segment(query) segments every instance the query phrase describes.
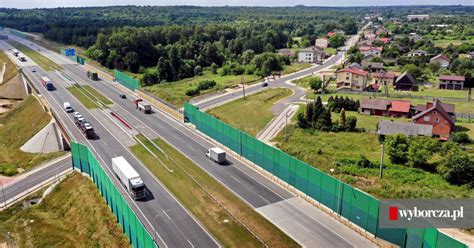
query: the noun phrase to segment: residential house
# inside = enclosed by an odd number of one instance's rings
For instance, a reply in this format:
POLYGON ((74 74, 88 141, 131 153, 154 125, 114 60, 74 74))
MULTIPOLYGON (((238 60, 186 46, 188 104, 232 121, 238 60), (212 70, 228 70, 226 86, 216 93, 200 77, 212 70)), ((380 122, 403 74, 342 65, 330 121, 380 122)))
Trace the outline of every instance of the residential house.
POLYGON ((470 59, 474 59, 474 51, 469 53, 469 57, 470 59))
POLYGON ((358 46, 361 47, 371 47, 373 43, 373 40, 363 39, 365 40, 363 40, 359 42, 358 41, 358 46))
POLYGON ((347 67, 348 68, 352 69, 363 70, 362 66, 359 64, 355 62, 352 63, 352 64, 347 67))
POLYGON ((298 51, 298 62, 307 63, 321 63, 323 62, 326 55, 323 49, 319 47, 315 46, 311 47, 309 47, 298 51))
POLYGON ((296 54, 291 50, 289 49, 280 49, 277 51, 279 52, 277 53, 285 56, 292 57, 296 54))
POLYGON ((383 63, 370 62, 369 64, 368 62, 367 69, 370 71, 368 72, 375 73, 381 73, 383 70, 383 63))
POLYGON ((327 48, 328 46, 328 39, 324 38, 318 38, 320 39, 316 39, 315 43, 315 47, 316 46, 323 48, 327 48))
POLYGON ((455 126, 455 121, 453 117, 444 109, 441 103, 437 98, 432 102, 427 102, 425 110, 412 117, 413 122, 417 124, 431 125, 433 128, 432 134, 439 137, 444 140, 448 139, 455 126))
POLYGON ((451 61, 447 56, 443 54, 440 54, 430 59, 430 63, 433 63, 438 62, 442 68, 447 68, 449 65, 451 61))
POLYGON ((431 137, 433 128, 431 125, 418 124, 414 123, 404 122, 396 122, 384 120, 379 120, 377 127, 377 134, 382 135, 390 135, 403 134, 407 136, 426 136, 431 137))
POLYGON ((382 116, 403 117, 410 118, 411 110, 411 106, 409 101, 395 100, 377 99, 367 98, 361 100, 359 110, 361 114, 375 115, 382 116))
POLYGON ((361 46, 363 47, 359 47, 359 51, 365 56, 371 55, 374 56, 381 56, 381 52, 383 51, 383 47, 377 47, 365 46, 361 46))
POLYGON ((415 51, 411 51, 406 55, 409 57, 425 56, 428 54, 426 51, 422 50, 413 50, 415 51))
POLYGON ((407 17, 408 21, 419 20, 427 20, 429 19, 429 15, 407 15, 407 17))
POLYGON ((414 77, 407 71, 405 71, 405 72, 398 76, 394 83, 396 91, 397 90, 407 90, 412 91, 416 89, 417 87, 417 83, 414 77))
POLYGON ((439 89, 461 90, 463 90, 464 82, 465 82, 465 78, 464 76, 444 75, 440 75, 439 78, 439 89))
POLYGON ((337 88, 338 90, 342 89, 359 90, 359 91, 364 90, 367 85, 368 73, 369 72, 361 70, 348 68, 344 68, 336 71, 336 76, 337 74, 336 80, 337 88))
POLYGON ((389 85, 393 85, 395 81, 396 77, 396 74, 391 72, 387 72, 383 73, 373 73, 372 76, 372 84, 389 85))
POLYGON ((410 33, 410 35, 409 39, 416 41, 422 40, 423 38, 419 35, 415 33, 410 33))
POLYGON ((375 57, 376 56, 371 55, 367 55, 369 56, 366 56, 361 59, 361 63, 362 67, 367 67, 371 60, 371 59, 375 57))
POLYGON ((382 43, 386 44, 390 42, 390 39, 388 38, 378 38, 377 40, 381 41, 382 43))
POLYGON ((375 40, 376 38, 376 34, 374 33, 367 33, 364 35, 364 39, 371 40, 375 40))
MULTIPOLYGON (((444 103, 441 102, 440 104, 447 113, 451 115, 452 118, 455 118, 455 106, 454 104, 444 103)), ((427 104, 417 104, 412 111, 414 112, 414 115, 418 114, 426 110, 427 104)))

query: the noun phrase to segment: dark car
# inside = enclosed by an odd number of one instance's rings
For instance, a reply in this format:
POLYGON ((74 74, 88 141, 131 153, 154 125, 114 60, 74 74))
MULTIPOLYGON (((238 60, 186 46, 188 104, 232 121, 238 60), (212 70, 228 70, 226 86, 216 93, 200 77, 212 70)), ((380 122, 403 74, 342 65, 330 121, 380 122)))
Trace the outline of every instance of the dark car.
POLYGON ((265 81, 263 84, 262 82, 262 87, 267 87, 268 85, 267 81, 266 83, 265 81))
POLYGON ((120 94, 119 96, 121 97, 119 98, 126 99, 126 95, 124 94, 120 94))

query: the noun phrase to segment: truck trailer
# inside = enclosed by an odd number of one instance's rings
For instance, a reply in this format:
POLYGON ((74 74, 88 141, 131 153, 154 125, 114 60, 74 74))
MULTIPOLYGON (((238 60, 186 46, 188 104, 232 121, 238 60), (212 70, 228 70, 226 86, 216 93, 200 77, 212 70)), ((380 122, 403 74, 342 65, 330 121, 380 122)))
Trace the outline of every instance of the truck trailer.
POLYGON ((141 99, 137 99, 133 101, 136 107, 139 111, 143 111, 144 113, 149 114, 151 113, 151 106, 150 104, 146 102, 141 99))
POLYGON ((119 156, 121 157, 116 157, 111 159, 112 165, 112 169, 114 173, 121 183, 132 197, 135 200, 143 198, 146 196, 144 183, 139 175, 123 156, 119 156))
POLYGON ((217 147, 212 147, 214 148, 209 148, 207 153, 206 154, 207 157, 215 162, 219 164, 222 164, 226 159, 226 152, 223 150, 217 147))
POLYGON ((87 71, 87 74, 88 78, 89 78, 95 81, 98 81, 98 73, 89 71, 87 71))
POLYGON ((54 88, 53 84, 49 78, 45 77, 41 77, 41 84, 49 91, 53 90, 54 88))

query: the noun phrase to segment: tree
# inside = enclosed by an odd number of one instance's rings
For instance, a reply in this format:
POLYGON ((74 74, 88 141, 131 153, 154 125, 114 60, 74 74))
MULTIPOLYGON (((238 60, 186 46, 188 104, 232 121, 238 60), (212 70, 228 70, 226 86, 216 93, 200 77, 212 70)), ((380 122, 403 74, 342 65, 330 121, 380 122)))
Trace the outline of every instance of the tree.
POLYGON ((200 65, 196 65, 194 68, 194 75, 198 76, 202 75, 203 71, 202 67, 200 65))
POLYGON ((331 130, 332 126, 332 123, 331 114, 330 110, 326 109, 323 108, 323 109, 317 120, 315 124, 315 128, 319 130, 326 131, 327 131, 331 130))
POLYGON ((413 167, 423 168, 426 169, 431 170, 434 168, 428 168, 427 163, 428 159, 432 156, 434 151, 433 148, 437 146, 437 141, 430 137, 414 137, 409 140, 409 145, 408 152, 407 156, 408 160, 413 167))
POLYGON ((339 124, 339 130, 346 130, 346 116, 344 108, 342 108, 342 110, 340 112, 340 116, 338 126, 339 124))
POLYGON ((347 117, 345 129, 348 131, 352 131, 351 132, 355 130, 356 128, 357 122, 357 118, 354 116, 350 116, 348 117, 347 117))
POLYGON ((396 134, 398 135, 388 136, 385 141, 385 144, 387 148, 387 153, 391 162, 397 164, 403 164, 407 163, 408 159, 408 156, 407 151, 409 146, 407 137, 406 136, 401 134, 396 134))
POLYGON ((343 46, 346 40, 345 36, 341 34, 338 33, 329 38, 329 46, 335 48, 339 48, 337 47, 343 46))
POLYGON ((418 79, 422 76, 423 72, 420 67, 417 66, 413 64, 407 64, 403 67, 402 71, 407 71, 411 74, 416 78, 418 79))
POLYGON ((315 127, 316 123, 320 117, 321 113, 324 112, 324 108, 322 104, 322 100, 321 100, 320 96, 318 96, 315 101, 314 104, 312 120, 311 124, 312 122, 313 127, 315 127))
POLYGON ((297 118, 297 126, 301 128, 307 128, 308 126, 307 120, 306 119, 303 113, 299 112, 301 113, 298 113, 297 118))
POLYGON ((471 188, 474 187, 474 160, 469 157, 466 153, 462 152, 463 153, 450 153, 446 158, 443 163, 445 170, 443 176, 447 181, 453 184, 459 185, 468 184, 471 188))
POLYGON ((217 64, 213 63, 211 65, 211 73, 213 74, 217 74, 218 67, 217 64))
POLYGON ((312 128, 314 125, 313 121, 314 109, 314 104, 310 102, 310 103, 307 104, 306 109, 306 121, 310 124, 311 124, 312 128))
POLYGON ((471 141, 468 134, 465 132, 456 132, 452 134, 450 138, 452 141, 461 144, 466 144, 471 142, 471 141))
POLYGON ((441 68, 441 64, 438 62, 432 62, 427 65, 428 69, 433 73, 431 74, 436 74, 439 70, 441 68))
POLYGON ((322 82, 320 78, 318 77, 312 77, 311 79, 310 77, 309 84, 310 88, 315 92, 313 93, 317 93, 320 90, 322 86, 322 82))

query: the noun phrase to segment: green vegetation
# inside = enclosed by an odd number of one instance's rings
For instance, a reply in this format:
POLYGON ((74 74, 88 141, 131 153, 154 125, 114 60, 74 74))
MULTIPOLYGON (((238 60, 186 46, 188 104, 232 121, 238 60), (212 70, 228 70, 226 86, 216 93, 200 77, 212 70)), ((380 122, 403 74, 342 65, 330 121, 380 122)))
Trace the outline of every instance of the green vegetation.
POLYGON ((466 186, 457 186, 448 183, 441 175, 423 170, 390 163, 388 156, 384 157, 384 179, 378 179, 379 171, 377 165, 370 168, 361 168, 356 165, 362 154, 374 164, 378 164, 380 159, 380 146, 377 135, 371 133, 333 132, 321 132, 309 129, 303 129, 291 127, 288 142, 284 142, 284 134, 280 133, 274 140, 278 142, 278 147, 284 151, 334 176, 343 181, 379 198, 470 198, 474 197, 474 191, 466 186), (329 172, 331 168, 335 169, 334 173, 329 172))
POLYGON ((181 80, 175 82, 167 83, 163 83, 145 87, 146 90, 167 101, 177 106, 182 106, 185 102, 190 100, 191 96, 186 95, 186 91, 191 88, 197 88, 199 82, 206 80, 215 81, 217 85, 209 89, 200 91, 200 95, 208 93, 214 92, 240 84, 243 79, 245 83, 250 83, 260 78, 254 75, 230 75, 222 76, 218 74, 212 74, 210 71, 206 70, 202 76, 198 76, 181 80))
POLYGON ((62 67, 44 56, 39 53, 20 43, 16 41, 10 40, 8 40, 8 43, 16 48, 21 52, 30 58, 39 65, 39 66, 48 71, 56 70, 60 70, 63 68, 62 67))
POLYGON ((0 73, 2 72, 4 64, 6 63, 6 70, 4 73, 2 82, 0 82, 0 85, 6 82, 7 82, 18 74, 18 70, 17 67, 10 59, 5 53, 0 51, 0 73))
POLYGON ((290 74, 301 70, 306 69, 311 67, 311 64, 307 63, 293 63, 293 64, 286 66, 284 66, 284 68, 282 72, 283 75, 288 74, 290 74))
POLYGON ((159 139, 152 141, 165 152, 167 156, 162 153, 147 140, 139 136, 140 140, 158 157, 159 161, 154 157, 141 145, 134 145, 131 150, 173 194, 183 203, 186 208, 192 212, 212 235, 217 238, 222 245, 228 247, 259 247, 264 245, 233 217, 234 215, 254 233, 270 247, 296 247, 297 244, 262 216, 232 193, 183 155, 163 141, 159 139))
MULTIPOLYGON (((390 95, 395 95, 418 96, 422 96, 436 98, 459 98, 460 101, 466 100, 468 96, 468 91, 466 90, 460 91, 462 90, 452 90, 438 89, 438 86, 439 85, 435 84, 431 86, 433 87, 420 87, 418 91, 407 92, 403 92, 395 91, 394 87, 389 86, 389 91, 388 91, 390 95)), ((384 89, 382 89, 382 92, 384 92, 384 89)))
POLYGON ((325 48, 324 49, 325 53, 329 55, 336 55, 336 51, 337 52, 335 48, 329 47, 325 48))
POLYGON ((112 104, 112 103, 109 99, 98 92, 95 89, 88 85, 81 85, 75 84, 74 86, 66 88, 86 107, 86 108, 91 109, 101 106, 102 105, 97 102, 99 101, 104 104, 107 105, 112 104))
POLYGON ((27 170, 46 161, 59 156, 63 154, 63 152, 58 152, 43 154, 28 153, 20 150, 20 147, 25 143, 44 127, 48 124, 51 119, 48 113, 46 113, 38 101, 32 96, 28 96, 16 107, 0 117, 0 174, 8 176, 14 175, 23 170, 27 170))
POLYGON ((244 131, 254 136, 267 125, 274 116, 271 109, 274 103, 291 95, 292 91, 288 89, 277 88, 279 89, 270 89, 247 96, 245 100, 242 98, 225 104, 209 110, 208 113, 231 125, 244 131))
POLYGON ((130 247, 128 239, 124 235, 110 209, 91 180, 78 173, 74 172, 56 187, 50 195, 46 196, 40 204, 24 208, 19 203, 0 213, 0 243, 5 242, 13 247, 130 247))

